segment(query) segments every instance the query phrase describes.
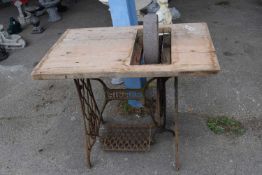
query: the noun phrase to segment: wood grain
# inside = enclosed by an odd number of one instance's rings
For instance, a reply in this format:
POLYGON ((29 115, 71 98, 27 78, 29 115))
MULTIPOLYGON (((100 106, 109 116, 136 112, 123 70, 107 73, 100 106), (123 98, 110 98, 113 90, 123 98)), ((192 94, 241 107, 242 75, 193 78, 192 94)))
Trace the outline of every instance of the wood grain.
POLYGON ((181 75, 204 75, 217 73, 220 69, 215 50, 206 23, 186 23, 184 24, 176 24, 165 26, 160 26, 159 32, 164 31, 168 28, 171 28, 171 64, 149 65, 131 65, 131 58, 133 54, 134 46, 138 29, 141 30, 142 26, 128 27, 114 27, 94 28, 72 29, 67 30, 42 59, 32 72, 32 78, 37 80, 50 79, 64 79, 87 78, 122 77, 165 77, 181 75))

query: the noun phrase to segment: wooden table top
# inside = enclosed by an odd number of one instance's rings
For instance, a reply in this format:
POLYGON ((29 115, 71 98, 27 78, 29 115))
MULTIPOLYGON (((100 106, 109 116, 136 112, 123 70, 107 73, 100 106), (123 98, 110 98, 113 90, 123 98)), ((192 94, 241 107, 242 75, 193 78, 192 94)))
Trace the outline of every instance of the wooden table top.
POLYGON ((132 55, 137 32, 143 26, 119 27, 87 28, 77 29, 68 29, 46 54, 32 72, 32 78, 36 80, 53 79, 66 79, 89 78, 122 77, 166 77, 182 75, 204 75, 217 73, 220 69, 216 54, 208 28, 206 23, 185 23, 181 24, 174 24, 163 27, 171 27, 171 64, 139 65, 130 65, 132 55))

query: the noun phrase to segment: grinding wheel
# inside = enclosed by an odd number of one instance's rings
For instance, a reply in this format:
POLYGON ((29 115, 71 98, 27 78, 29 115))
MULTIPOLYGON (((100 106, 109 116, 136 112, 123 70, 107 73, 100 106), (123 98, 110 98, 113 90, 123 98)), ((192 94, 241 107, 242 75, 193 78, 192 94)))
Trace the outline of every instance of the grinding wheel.
POLYGON ((159 63, 159 44, 158 25, 158 16, 155 14, 148 14, 144 16, 143 29, 143 44, 144 58, 145 64, 155 64, 159 63))

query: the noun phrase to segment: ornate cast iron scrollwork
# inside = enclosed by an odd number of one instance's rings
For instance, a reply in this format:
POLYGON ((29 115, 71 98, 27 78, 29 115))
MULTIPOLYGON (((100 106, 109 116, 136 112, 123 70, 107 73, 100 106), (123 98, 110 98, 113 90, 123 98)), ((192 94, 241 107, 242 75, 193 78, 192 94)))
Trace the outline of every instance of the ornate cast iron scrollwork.
POLYGON ((94 144, 95 144, 96 138, 99 134, 99 129, 101 121, 101 114, 98 107, 93 93, 91 84, 90 79, 77 79, 75 80, 74 80, 78 93, 81 105, 82 113, 84 121, 85 132, 86 142, 87 165, 90 169, 91 167, 91 150, 94 144))
POLYGON ((163 128, 167 131, 171 131, 173 134, 173 131, 165 128, 166 120, 166 99, 165 84, 168 78, 153 78, 148 81, 143 88, 139 89, 112 89, 108 88, 104 82, 100 79, 76 79, 74 80, 78 93, 81 105, 82 113, 84 121, 86 143, 87 165, 90 169, 91 165, 91 150, 96 141, 96 137, 99 136, 99 130, 101 122, 103 122, 103 113, 106 106, 110 101, 115 100, 140 100, 144 103, 145 107, 150 106, 148 111, 149 111, 155 127, 159 127, 163 128), (103 87, 105 95, 105 100, 102 106, 101 110, 99 110, 98 106, 95 99, 92 89, 91 80, 95 80, 101 83, 103 87), (156 80, 156 85, 155 103, 146 104, 148 100, 146 97, 146 91, 149 87, 149 84, 156 80))

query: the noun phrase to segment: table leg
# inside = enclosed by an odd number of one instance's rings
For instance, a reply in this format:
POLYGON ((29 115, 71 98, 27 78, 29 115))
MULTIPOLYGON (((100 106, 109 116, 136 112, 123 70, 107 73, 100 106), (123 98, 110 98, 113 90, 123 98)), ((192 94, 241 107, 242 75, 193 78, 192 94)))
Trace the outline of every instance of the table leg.
POLYGON ((161 127, 163 124, 162 117, 163 117, 162 113, 163 115, 163 105, 162 101, 163 103, 162 97, 163 99, 163 82, 161 78, 157 78, 156 97, 156 108, 154 112, 155 112, 155 118, 157 125, 157 127, 161 127))
POLYGON ((99 129, 101 121, 101 114, 99 110, 93 93, 91 84, 90 79, 76 79, 74 80, 79 97, 81 105, 83 119, 84 121, 85 134, 86 142, 86 152, 87 164, 88 168, 91 168, 91 152, 92 148, 96 141, 96 138, 99 134, 99 129))
POLYGON ((175 115, 174 119, 175 125, 174 124, 175 136, 175 160, 176 170, 178 171, 180 169, 179 152, 179 130, 178 121, 179 117, 178 108, 178 77, 175 77, 174 80, 175 97, 175 115))
POLYGON ((159 95, 160 96, 159 102, 161 103, 157 104, 157 107, 158 105, 160 109, 159 116, 160 114, 160 119, 159 126, 163 132, 169 132, 173 134, 174 135, 175 135, 173 130, 172 129, 168 129, 166 125, 166 81, 170 78, 163 77, 162 78, 158 78, 157 81, 157 90, 158 92, 157 99, 159 95))
POLYGON ((162 86, 161 90, 162 92, 161 97, 162 95, 161 99, 162 107, 161 105, 162 110, 161 111, 161 115, 163 118, 163 122, 162 126, 165 130, 166 128, 166 89, 165 82, 166 84, 166 79, 162 78, 162 86))

